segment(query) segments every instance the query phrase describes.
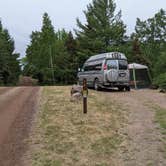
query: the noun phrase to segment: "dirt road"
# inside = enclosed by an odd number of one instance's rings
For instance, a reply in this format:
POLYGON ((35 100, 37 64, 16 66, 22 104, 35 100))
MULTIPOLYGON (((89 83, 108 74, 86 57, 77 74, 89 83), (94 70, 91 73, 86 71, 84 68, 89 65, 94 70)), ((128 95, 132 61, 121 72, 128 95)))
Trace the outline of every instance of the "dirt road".
POLYGON ((126 116, 128 120, 128 123, 124 125, 125 126, 118 131, 125 138, 119 150, 115 154, 114 161, 114 165, 119 166, 162 166, 166 165, 166 160, 164 157, 165 146, 162 140, 164 139, 160 132, 159 124, 155 123, 155 107, 166 109, 166 95, 156 92, 158 91, 146 90, 142 90, 134 91, 134 90, 129 93, 107 93, 106 95, 111 98, 116 100, 114 102, 119 102, 122 107, 126 110, 126 116))
POLYGON ((36 110, 37 100, 39 92, 40 87, 17 87, 13 88, 0 88, 0 166, 22 166, 21 159, 22 156, 26 150, 26 139, 28 138, 29 132, 31 128, 31 124, 33 117, 34 114, 36 110))

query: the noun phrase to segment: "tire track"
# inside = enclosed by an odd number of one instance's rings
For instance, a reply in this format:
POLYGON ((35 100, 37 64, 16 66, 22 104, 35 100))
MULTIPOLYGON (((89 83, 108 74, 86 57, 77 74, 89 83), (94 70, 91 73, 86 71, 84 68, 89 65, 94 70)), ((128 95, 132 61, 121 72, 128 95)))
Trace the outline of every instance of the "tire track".
POLYGON ((38 92, 40 88, 38 87, 23 87, 14 89, 8 94, 4 94, 0 101, 0 166, 22 166, 21 158, 25 152, 27 147, 27 143, 25 141, 26 138, 28 138, 34 113, 35 113, 36 109, 37 99, 38 92))

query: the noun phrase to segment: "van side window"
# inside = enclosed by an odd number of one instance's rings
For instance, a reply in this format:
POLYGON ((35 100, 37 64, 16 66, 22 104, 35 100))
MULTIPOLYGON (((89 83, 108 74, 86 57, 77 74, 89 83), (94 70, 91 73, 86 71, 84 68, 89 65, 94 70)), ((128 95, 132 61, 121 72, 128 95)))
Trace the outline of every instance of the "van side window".
POLYGON ((107 60, 106 65, 107 63, 107 67, 108 71, 110 69, 117 69, 118 68, 117 61, 115 60, 107 60))
POLYGON ((84 66, 83 70, 84 68, 84 71, 89 71, 89 66, 84 66))
POLYGON ((89 65, 84 66, 84 71, 97 71, 95 70, 100 71, 102 68, 102 63, 99 64, 89 65))
POLYGON ((99 64, 93 66, 94 70, 98 70, 98 71, 102 69, 102 64, 103 63, 99 64))

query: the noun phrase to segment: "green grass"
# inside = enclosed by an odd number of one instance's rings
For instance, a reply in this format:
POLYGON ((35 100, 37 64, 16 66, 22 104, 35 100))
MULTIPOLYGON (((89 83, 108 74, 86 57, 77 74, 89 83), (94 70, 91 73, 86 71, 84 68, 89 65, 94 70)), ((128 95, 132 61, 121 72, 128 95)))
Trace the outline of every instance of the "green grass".
POLYGON ((103 92, 89 91, 88 102, 88 114, 84 116, 82 109, 82 102, 76 103, 70 102, 70 87, 64 87, 44 87, 42 99, 41 109, 34 134, 33 139, 33 145, 32 164, 34 166, 78 166, 109 166, 111 162, 113 153, 118 148, 122 141, 121 136, 117 134, 117 131, 121 126, 124 121, 124 110, 119 107, 116 103, 108 98, 103 92))
POLYGON ((119 136, 115 134, 115 135, 109 138, 110 137, 105 137, 98 140, 91 146, 93 151, 99 156, 111 155, 114 151, 115 150, 117 149, 119 144, 120 144, 122 140, 121 140, 120 136, 119 136))
POLYGON ((156 110, 156 120, 160 125, 162 129, 166 129, 166 109, 158 108, 156 110))

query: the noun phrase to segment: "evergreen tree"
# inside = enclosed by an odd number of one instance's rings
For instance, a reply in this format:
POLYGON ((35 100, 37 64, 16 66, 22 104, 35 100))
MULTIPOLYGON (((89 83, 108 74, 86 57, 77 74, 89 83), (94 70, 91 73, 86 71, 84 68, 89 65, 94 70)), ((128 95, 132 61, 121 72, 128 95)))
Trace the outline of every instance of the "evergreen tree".
POLYGON ((154 74, 156 77, 161 74, 166 73, 166 52, 162 52, 160 56, 158 58, 156 62, 154 67, 154 71, 155 73, 154 74))
POLYGON ((27 62, 24 67, 24 72, 23 70, 24 75, 31 76, 35 77, 33 78, 38 78, 40 83, 41 82, 43 81, 42 74, 41 72, 41 77, 37 77, 40 75, 41 66, 43 62, 43 60, 41 56, 41 37, 40 32, 35 31, 34 33, 33 31, 30 37, 31 39, 30 45, 27 47, 26 52, 26 60, 27 62))
POLYGON ((69 76, 68 74, 69 78, 68 79, 69 83, 72 83, 76 81, 76 77, 78 66, 77 48, 77 43, 73 36, 72 32, 70 31, 67 38, 65 42, 65 46, 67 50, 68 58, 68 62, 69 76))
POLYGON ((87 23, 84 25, 81 23, 79 19, 77 19, 77 24, 79 28, 79 30, 75 30, 79 44, 80 50, 79 49, 80 60, 83 61, 91 55, 109 51, 112 47, 116 45, 117 46, 123 42, 125 31, 126 33, 126 27, 121 19, 121 11, 120 11, 116 14, 115 15, 115 10, 116 6, 113 0, 93 0, 92 3, 87 6, 87 11, 84 11, 86 18, 87 23))
POLYGON ((50 84, 57 83, 55 84, 64 83, 69 83, 73 82, 75 73, 75 59, 74 59, 76 52, 74 49, 74 41, 73 37, 71 33, 68 34, 64 29, 55 32, 48 14, 45 13, 43 16, 43 24, 41 30, 41 32, 35 31, 37 32, 32 32, 31 38, 31 42, 26 51, 27 63, 24 68, 24 73, 25 75, 29 75, 33 77, 38 79, 40 84, 50 84))
POLYGON ((162 8, 159 12, 154 15, 155 16, 144 21, 141 21, 138 17, 137 20, 135 30, 136 31, 136 35, 141 43, 141 47, 144 53, 151 62, 153 68, 154 66, 154 65, 157 60, 160 53, 164 51, 162 50, 165 49, 166 45, 166 13, 162 8))
POLYGON ((166 52, 164 52, 166 51, 162 52, 160 56, 158 58, 156 64, 155 62, 154 71, 154 80, 153 78, 154 84, 158 85, 161 89, 166 89, 166 52))
POLYGON ((56 38, 53 26, 52 27, 51 21, 47 13, 44 13, 43 18, 43 22, 41 30, 41 32, 35 31, 37 32, 32 32, 31 38, 31 42, 27 49, 26 53, 27 57, 28 65, 26 68, 27 71, 28 69, 28 75, 32 75, 35 78, 39 79, 39 82, 42 83, 46 83, 48 84, 52 82, 53 84, 54 80, 54 75, 53 60, 53 56, 55 52, 55 42, 56 38))
POLYGON ((138 18, 137 18, 135 30, 138 37, 140 41, 144 42, 150 42, 150 43, 158 41, 161 42, 165 41, 166 37, 166 10, 165 12, 162 8, 159 12, 154 15, 155 16, 144 21, 142 21, 138 18))
POLYGON ((156 72, 156 64, 160 58, 161 54, 166 50, 166 10, 165 12, 162 8, 159 12, 154 15, 155 16, 144 21, 141 21, 138 17, 136 24, 135 30, 135 34, 133 35, 137 36, 137 37, 140 42, 140 46, 143 54, 146 59, 148 59, 149 63, 149 66, 152 72, 153 77, 154 76, 156 72))
POLYGON ((55 71, 55 78, 57 83, 63 84, 67 84, 68 76, 69 73, 68 72, 69 68, 68 70, 69 62, 69 57, 67 53, 67 50, 65 46, 65 42, 67 38, 68 34, 63 28, 62 30, 60 30, 56 33, 56 37, 57 39, 55 43, 55 50, 56 48, 55 53, 54 59, 55 71))
POLYGON ((135 30, 136 32, 135 34, 141 42, 141 49, 146 58, 149 60, 150 68, 151 69, 153 78, 155 83, 159 83, 158 84, 160 87, 160 84, 164 85, 165 87, 166 83, 162 81, 164 81, 166 80, 165 76, 166 76, 165 60, 166 44, 166 10, 165 12, 162 8, 159 12, 154 15, 155 16, 144 21, 141 21, 138 17, 136 24, 135 30))
POLYGON ((132 62, 134 62, 146 65, 150 65, 148 59, 146 59, 141 50, 140 43, 138 39, 139 38, 133 38, 132 43, 132 62))
POLYGON ((1 21, 0 22, 0 84, 6 84, 4 85, 12 84, 16 84, 18 79, 19 73, 20 75, 20 70, 19 61, 17 60, 19 56, 19 54, 14 53, 15 48, 14 47, 14 40, 11 38, 7 29, 3 29, 3 27, 1 21))

